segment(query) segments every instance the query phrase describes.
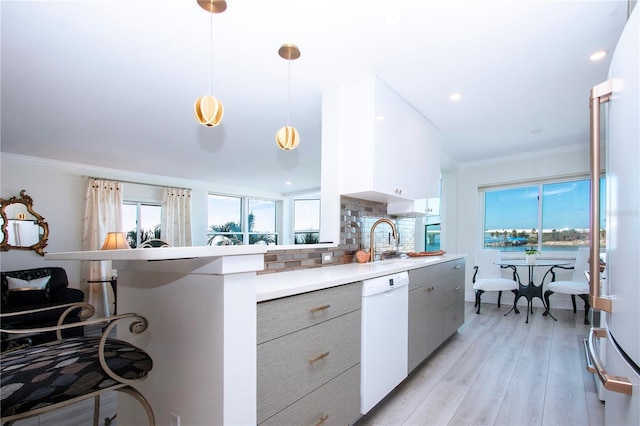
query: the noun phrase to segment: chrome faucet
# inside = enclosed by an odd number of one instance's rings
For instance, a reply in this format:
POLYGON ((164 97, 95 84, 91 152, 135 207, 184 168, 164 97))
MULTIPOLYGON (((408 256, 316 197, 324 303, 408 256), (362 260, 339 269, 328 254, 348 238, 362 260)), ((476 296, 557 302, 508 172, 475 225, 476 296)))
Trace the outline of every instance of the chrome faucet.
POLYGON ((392 237, 397 240, 397 230, 395 224, 389 219, 384 218, 377 221, 372 225, 370 233, 370 257, 369 261, 374 263, 375 257, 375 251, 374 232, 376 227, 381 223, 386 223, 390 225, 392 229, 392 237))

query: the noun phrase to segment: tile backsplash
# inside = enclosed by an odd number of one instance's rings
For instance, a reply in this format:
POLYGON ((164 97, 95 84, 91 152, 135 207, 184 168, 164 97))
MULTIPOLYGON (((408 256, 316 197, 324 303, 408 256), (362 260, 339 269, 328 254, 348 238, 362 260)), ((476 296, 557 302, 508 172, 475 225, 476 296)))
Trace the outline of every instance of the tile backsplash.
POLYGON ((406 252, 414 250, 415 240, 415 219, 391 216, 386 213, 387 204, 342 196, 341 201, 341 209, 340 240, 336 249, 321 248, 305 248, 305 245, 300 245, 300 249, 274 250, 268 252, 265 256, 264 270, 258 274, 279 272, 335 265, 354 262, 353 255, 360 247, 366 250, 370 249, 370 233, 372 225, 381 218, 391 219, 395 223, 398 233, 398 241, 391 238, 391 228, 386 224, 381 224, 376 228, 374 238, 377 260, 382 252, 406 252), (323 254, 332 252, 332 262, 322 264, 323 254))

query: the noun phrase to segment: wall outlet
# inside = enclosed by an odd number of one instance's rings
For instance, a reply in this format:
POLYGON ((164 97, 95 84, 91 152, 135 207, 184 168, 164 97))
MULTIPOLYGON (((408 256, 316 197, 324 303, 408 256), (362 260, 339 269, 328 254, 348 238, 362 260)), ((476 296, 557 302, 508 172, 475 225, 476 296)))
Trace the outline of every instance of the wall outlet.
POLYGON ((169 426, 180 426, 180 416, 172 412, 169 412, 169 426))
POLYGON ((327 253, 323 253, 322 256, 322 264, 331 263, 332 263, 333 259, 333 252, 329 252, 327 253))

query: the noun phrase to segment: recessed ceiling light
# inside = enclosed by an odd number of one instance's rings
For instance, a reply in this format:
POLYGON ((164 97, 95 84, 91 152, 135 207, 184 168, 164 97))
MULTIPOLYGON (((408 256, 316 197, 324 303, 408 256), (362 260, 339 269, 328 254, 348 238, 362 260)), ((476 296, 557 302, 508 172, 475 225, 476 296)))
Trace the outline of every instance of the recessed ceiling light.
POLYGON ((376 116, 376 120, 379 121, 384 121, 385 117, 380 115, 381 116, 376 116))
POLYGON ((594 53, 590 56, 590 60, 593 61, 597 61, 602 59, 607 55, 607 51, 599 51, 594 53))
POLYGON ((450 95, 450 100, 453 101, 457 101, 461 99, 461 94, 459 93, 454 93, 450 95))
POLYGON ((286 184, 284 185, 288 186, 292 185, 292 182, 290 181, 288 181, 284 183, 286 184))
POLYGON ((389 26, 394 25, 396 25, 400 23, 402 19, 402 16, 398 13, 390 13, 384 16, 384 24, 389 26))

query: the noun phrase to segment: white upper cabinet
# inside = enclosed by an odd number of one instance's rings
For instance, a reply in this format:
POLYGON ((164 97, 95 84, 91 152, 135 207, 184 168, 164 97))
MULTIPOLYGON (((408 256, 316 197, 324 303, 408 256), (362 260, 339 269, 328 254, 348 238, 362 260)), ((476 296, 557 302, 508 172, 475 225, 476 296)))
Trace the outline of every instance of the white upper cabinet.
MULTIPOLYGON (((339 104, 329 118, 336 122, 326 122, 323 115, 323 134, 332 134, 331 138, 323 139, 323 150, 330 149, 337 155, 337 172, 340 177, 338 185, 340 194, 378 202, 389 203, 438 197, 440 166, 440 132, 436 127, 377 77, 368 77, 353 83, 340 86, 331 93, 331 99, 339 104)), ((323 173, 328 169, 323 164, 323 173)))
POLYGON ((440 216, 440 197, 426 199, 410 200, 388 203, 387 208, 387 214, 391 215, 412 217, 423 216, 440 216))

